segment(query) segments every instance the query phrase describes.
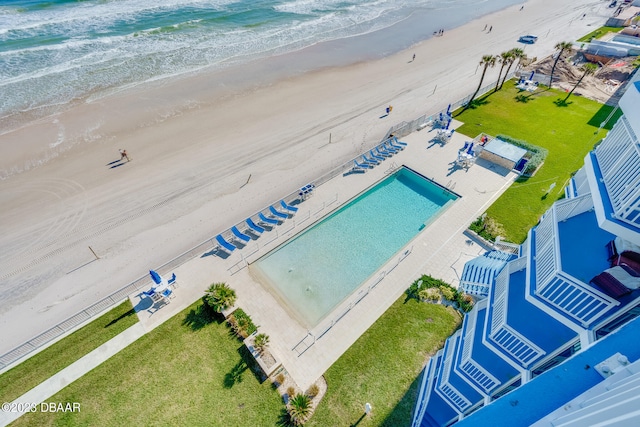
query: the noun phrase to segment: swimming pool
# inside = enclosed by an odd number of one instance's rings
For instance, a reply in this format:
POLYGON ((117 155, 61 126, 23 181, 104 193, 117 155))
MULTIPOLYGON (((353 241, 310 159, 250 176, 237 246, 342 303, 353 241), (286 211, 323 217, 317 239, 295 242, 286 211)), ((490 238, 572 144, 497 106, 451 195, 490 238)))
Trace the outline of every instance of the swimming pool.
POLYGON ((358 196, 329 216, 278 248, 258 260, 251 266, 257 277, 274 291, 301 323, 310 328, 315 326, 423 229, 448 204, 459 197, 408 168, 404 167, 358 196))

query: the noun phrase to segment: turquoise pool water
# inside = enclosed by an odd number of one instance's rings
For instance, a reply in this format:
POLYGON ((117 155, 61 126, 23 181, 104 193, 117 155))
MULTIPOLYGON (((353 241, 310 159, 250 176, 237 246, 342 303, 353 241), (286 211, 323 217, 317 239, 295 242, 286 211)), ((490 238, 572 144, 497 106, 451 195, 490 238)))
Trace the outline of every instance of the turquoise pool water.
POLYGON ((316 326, 320 321, 423 229, 426 223, 436 215, 447 203, 457 199, 456 195, 407 168, 403 168, 363 193, 323 220, 260 259, 253 264, 258 276, 268 283, 289 308, 306 327, 316 326))

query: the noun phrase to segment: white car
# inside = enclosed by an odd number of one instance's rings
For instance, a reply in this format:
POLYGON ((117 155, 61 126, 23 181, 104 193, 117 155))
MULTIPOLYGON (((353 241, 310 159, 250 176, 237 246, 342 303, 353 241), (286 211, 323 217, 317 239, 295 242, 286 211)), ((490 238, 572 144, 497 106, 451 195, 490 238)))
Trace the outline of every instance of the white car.
POLYGON ((522 43, 530 44, 534 44, 537 41, 538 37, 534 35, 523 35, 525 36, 521 36, 518 41, 522 43))

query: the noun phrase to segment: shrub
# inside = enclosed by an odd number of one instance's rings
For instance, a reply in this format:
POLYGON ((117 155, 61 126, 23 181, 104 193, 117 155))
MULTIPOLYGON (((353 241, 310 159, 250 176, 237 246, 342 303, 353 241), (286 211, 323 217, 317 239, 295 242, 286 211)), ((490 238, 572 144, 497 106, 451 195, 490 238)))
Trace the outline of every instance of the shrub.
POLYGON ((213 283, 207 290, 204 297, 204 302, 216 312, 220 312, 234 305, 237 297, 235 291, 225 283, 213 283))
POLYGON ((458 308, 466 313, 473 308, 473 298, 470 296, 462 293, 449 284, 439 279, 437 279, 427 275, 423 275, 418 280, 414 281, 406 291, 407 297, 409 298, 422 299, 428 299, 437 295, 440 297, 440 295, 446 299, 457 304, 458 308))
POLYGON ((532 175, 538 167, 543 163, 548 154, 548 150, 542 147, 505 135, 497 135, 497 138, 516 146, 526 149, 529 152, 524 156, 529 159, 523 172, 526 175, 532 175))
POLYGON ((245 338, 257 331, 257 326, 253 322, 250 316, 243 311, 243 310, 239 308, 229 317, 228 321, 230 325, 236 334, 243 338, 245 338))
POLYGON ((455 301, 455 293, 454 289, 450 286, 440 286, 440 291, 445 299, 452 302, 455 301))
POLYGON ((312 384, 309 388, 306 393, 306 395, 312 398, 318 395, 319 391, 319 388, 317 384, 312 384))
POLYGON ((308 418, 311 414, 312 409, 311 404, 311 399, 307 396, 303 394, 298 394, 289 400, 288 411, 289 415, 292 422, 295 426, 302 426, 306 422, 308 418))
POLYGON ((494 242, 498 236, 502 236, 506 234, 503 226, 491 217, 486 216, 485 214, 472 223, 468 228, 473 231, 483 238, 489 241, 494 242))
POLYGON ((440 300, 441 296, 441 291, 437 288, 424 288, 417 292, 419 293, 418 294, 419 298, 426 301, 436 302, 440 300))
POLYGON ((261 355, 267 346, 269 342, 269 336, 263 333, 256 335, 254 339, 254 346, 261 355))
POLYGON ((297 394, 296 393, 295 387, 291 386, 289 386, 286 391, 287 395, 291 397, 292 397, 297 394))
POLYGON ((284 374, 283 373, 279 373, 275 378, 275 382, 279 385, 277 386, 284 384, 286 378, 284 374))

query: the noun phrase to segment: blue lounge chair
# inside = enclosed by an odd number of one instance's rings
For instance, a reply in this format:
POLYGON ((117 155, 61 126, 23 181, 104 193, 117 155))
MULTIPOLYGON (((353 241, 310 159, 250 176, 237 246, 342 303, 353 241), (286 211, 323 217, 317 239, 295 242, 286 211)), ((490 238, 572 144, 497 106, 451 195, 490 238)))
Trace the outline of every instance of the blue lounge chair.
POLYGON ((385 143, 381 145, 385 150, 394 154, 395 154, 401 151, 402 149, 403 148, 397 147, 392 146, 389 141, 386 141, 385 143))
POLYGON ((374 162, 368 159, 363 155, 362 158, 362 162, 370 168, 376 167, 375 166, 379 163, 375 162, 374 162))
POLYGON ((155 295, 156 292, 155 291, 152 287, 151 289, 147 291, 143 291, 143 294, 147 296, 147 297, 151 297, 155 295))
POLYGON ((257 233, 262 234, 265 230, 264 228, 256 224, 251 218, 247 218, 246 221, 247 224, 249 228, 253 231, 257 233))
POLYGON ((387 158, 392 156, 394 154, 390 152, 385 150, 380 146, 379 146, 375 148, 377 154, 387 158))
POLYGON ((168 299, 173 297, 173 292, 169 287, 162 292, 162 296, 165 298, 166 302, 169 302, 168 299))
POLYGON ((280 224, 279 223, 279 221, 275 219, 267 217, 261 211, 258 215, 259 219, 259 223, 269 225, 271 226, 280 224))
POLYGON ((251 239, 251 237, 246 234, 245 234, 239 230, 236 226, 232 226, 234 227, 231 227, 231 230, 235 237, 236 237, 245 242, 249 242, 251 239))
POLYGON ((297 212, 298 210, 298 208, 294 206, 288 204, 283 200, 281 200, 280 203, 281 206, 285 209, 292 212, 297 212))
POLYGON ((362 155, 363 160, 368 163, 371 164, 375 165, 379 165, 380 163, 381 162, 375 159, 376 158, 369 159, 365 156, 367 155, 362 155))
POLYGON ((394 155, 400 151, 400 149, 392 147, 385 143, 382 143, 378 148, 392 155, 394 155))
POLYGON ((363 169, 363 170, 366 169, 372 168, 372 165, 371 165, 367 163, 360 163, 356 160, 354 160, 354 168, 363 169))
POLYGON ((398 140, 397 137, 393 137, 392 139, 392 143, 394 143, 394 145, 403 146, 407 146, 407 143, 398 140))
POLYGON ((385 160, 385 157, 375 154, 373 150, 370 150, 370 153, 369 153, 372 158, 377 160, 381 162, 385 160))
POLYGON ((171 278, 166 282, 170 285, 171 285, 175 283, 176 281, 176 277, 175 273, 173 273, 171 278))
POLYGON ((473 154, 473 151, 474 143, 472 142, 467 150, 467 154, 473 154))
POLYGON ((397 145, 392 142, 394 141, 390 139, 388 140, 387 141, 387 147, 395 150, 398 152, 402 150, 404 150, 405 147, 401 145, 397 145))
POLYGON ((469 145, 469 141, 466 141, 464 145, 459 151, 464 151, 468 149, 469 145))
POLYGON ((222 248, 229 252, 233 252, 236 248, 237 247, 227 242, 220 234, 216 236, 216 239, 221 248, 222 248))
POLYGON ((284 219, 288 218, 289 216, 286 214, 276 210, 273 206, 270 206, 269 209, 272 214, 276 217, 284 219))

